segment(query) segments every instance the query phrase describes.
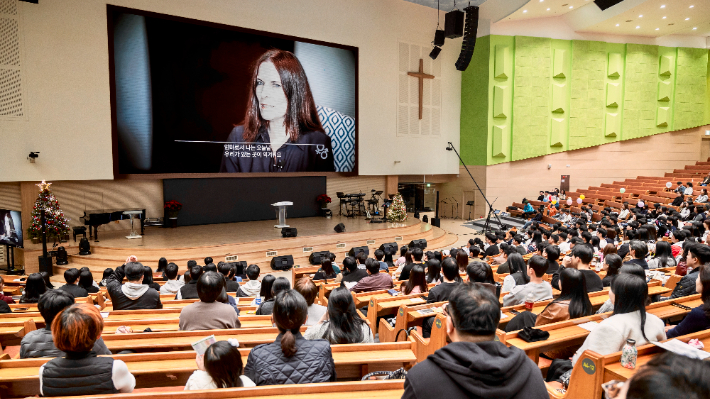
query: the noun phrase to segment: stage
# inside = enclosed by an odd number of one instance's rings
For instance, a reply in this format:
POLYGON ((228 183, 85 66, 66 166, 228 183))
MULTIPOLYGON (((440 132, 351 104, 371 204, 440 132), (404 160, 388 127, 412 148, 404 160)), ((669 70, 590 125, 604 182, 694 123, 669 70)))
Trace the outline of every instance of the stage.
MULTIPOLYGON (((61 274, 68 268, 89 266, 98 281, 105 268, 114 268, 123 264, 129 255, 136 255, 140 263, 156 269, 159 258, 163 257, 179 266, 181 271, 186 270, 187 261, 193 259, 202 264, 205 257, 212 257, 215 263, 224 261, 226 255, 239 255, 238 260, 258 265, 265 271, 270 271, 270 260, 274 255, 266 253, 276 251, 278 255, 292 255, 296 265, 307 266, 310 252, 330 251, 336 254, 338 264, 352 247, 369 246, 371 256, 380 245, 387 242, 397 242, 401 247, 414 239, 426 238, 429 250, 449 248, 457 242, 457 236, 414 218, 411 214, 405 223, 370 223, 363 218, 351 218, 335 216, 330 219, 318 217, 287 219, 287 223, 298 230, 298 236, 293 238, 281 238, 281 229, 274 228, 275 220, 271 220, 168 228, 147 226, 143 237, 136 239, 127 239, 128 231, 103 231, 99 228, 100 242, 90 240, 92 255, 78 256, 78 242, 70 241, 62 244, 69 254, 69 265, 54 266, 54 275, 61 274), (345 233, 336 233, 333 228, 339 223, 345 224, 345 233)), ((25 269, 29 273, 38 271, 37 257, 41 254, 41 244, 31 244, 24 249, 25 269)))

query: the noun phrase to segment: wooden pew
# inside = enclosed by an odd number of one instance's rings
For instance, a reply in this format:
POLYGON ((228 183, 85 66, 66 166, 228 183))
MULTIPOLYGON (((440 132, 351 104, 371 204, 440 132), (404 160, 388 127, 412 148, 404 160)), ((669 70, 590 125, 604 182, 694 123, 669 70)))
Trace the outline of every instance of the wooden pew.
MULTIPOLYGON (((400 367, 412 365, 417 359, 413 351, 411 342, 397 342, 399 343, 335 345, 331 347, 338 378, 359 378, 371 370, 394 370, 400 367)), ((196 368, 195 351, 190 351, 163 353, 146 353, 110 356, 123 361, 127 364, 129 370, 136 378, 136 388, 146 388, 184 385, 189 377, 196 368)), ((0 396, 4 398, 32 396, 39 393, 39 384, 38 375, 39 367, 51 359, 46 358, 6 360, 0 361, 0 396)), ((250 349, 240 349, 245 366, 250 349)))
POLYGON ((382 294, 371 296, 368 303, 367 319, 372 329, 373 334, 377 333, 377 321, 378 317, 395 314, 400 306, 406 304, 424 304, 426 293, 420 294, 392 296, 388 294, 382 294))
POLYGON ((418 331, 412 331, 409 337, 410 342, 412 342, 414 351, 418 362, 422 361, 439 349, 446 345, 448 336, 446 332, 446 317, 442 314, 436 314, 432 327, 431 335, 429 339, 425 339, 418 331))
MULTIPOLYGON (((385 381, 360 381, 310 384, 265 386, 245 388, 233 388, 197 391, 145 392, 129 394, 101 395, 90 396, 93 399, 193 399, 197 397, 201 399, 254 398, 286 398, 309 399, 360 399, 364 398, 383 399, 400 399, 404 391, 404 380, 389 380, 385 381)), ((67 399, 77 399, 85 397, 70 397, 67 399)))
POLYGON ((393 327, 383 319, 380 320, 378 332, 380 342, 394 342, 407 340, 406 334, 399 332, 415 325, 420 326, 425 318, 434 316, 438 313, 432 313, 424 315, 418 312, 419 310, 437 308, 442 306, 448 302, 437 302, 428 304, 412 305, 405 304, 400 306, 397 313, 395 326, 393 327), (398 332, 400 337, 397 337, 398 332))

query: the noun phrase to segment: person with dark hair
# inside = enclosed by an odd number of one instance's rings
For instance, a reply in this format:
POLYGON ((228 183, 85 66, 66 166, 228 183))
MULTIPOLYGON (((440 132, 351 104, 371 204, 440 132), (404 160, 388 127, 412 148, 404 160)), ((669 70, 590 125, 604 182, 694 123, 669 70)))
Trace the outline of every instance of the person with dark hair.
POLYGON ((87 293, 96 293, 99 291, 99 287, 95 286, 94 283, 93 276, 90 270, 81 270, 78 285, 80 287, 87 291, 87 293))
POLYGON ((59 289, 69 293, 75 297, 87 297, 88 295, 87 290, 78 285, 80 278, 80 271, 75 268, 70 268, 64 272, 64 277, 66 284, 58 288, 59 289))
MULTIPOLYGON (((484 252, 485 258, 489 257, 493 257, 499 254, 500 250, 497 244, 498 240, 497 235, 491 232, 487 232, 485 236, 486 247, 484 252)), ((465 265, 464 268, 465 270, 465 265)))
POLYGON ((437 351, 411 369, 405 379, 403 399, 425 398, 470 399, 506 398, 511 399, 548 399, 549 395, 537 364, 528 358, 523 351, 515 347, 509 347, 494 340, 501 313, 497 298, 486 289, 478 284, 466 283, 458 286, 452 293, 446 306, 446 330, 452 342, 437 351))
POLYGON ((703 265, 698 268, 699 270, 696 281, 696 292, 701 294, 701 299, 703 304, 692 309, 690 313, 676 326, 670 326, 666 327, 668 339, 689 334, 699 331, 705 330, 710 328, 710 265, 703 265))
POLYGON ((622 266, 622 261, 621 257, 617 254, 609 254, 604 257, 604 263, 603 270, 606 270, 606 274, 602 281, 603 287, 610 287, 613 280, 619 273, 622 266))
POLYGON ((52 322, 51 331, 54 344, 57 349, 66 353, 65 356, 53 359, 41 366, 39 370, 39 387, 40 395, 45 397, 72 396, 123 393, 129 393, 133 391, 136 381, 124 362, 110 357, 97 357, 93 349, 103 330, 104 324, 99 311, 95 306, 85 303, 71 305, 58 313, 52 322))
POLYGON ((521 234, 516 234, 513 239, 513 245, 516 249, 516 251, 522 255, 526 255, 527 254, 527 250, 526 246, 523 245, 525 240, 521 234))
POLYGON ((237 314, 230 305, 217 301, 224 290, 225 284, 224 276, 217 272, 206 272, 199 277, 196 286, 200 300, 185 307, 181 310, 179 318, 179 330, 184 331, 239 328, 241 325, 237 314))
MULTIPOLYGON (((565 365, 568 369, 560 378, 564 385, 568 385, 573 366, 582 367, 576 364, 585 350, 591 350, 602 356, 620 351, 629 338, 634 341, 637 347, 652 342, 664 341, 666 337, 663 321, 656 316, 646 312, 646 302, 648 295, 648 287, 645 280, 635 275, 622 273, 615 278, 609 295, 614 307, 612 316, 601 321, 589 334, 582 345, 574 355, 571 362, 564 360, 558 362, 565 365)), ((548 373, 548 381, 554 381, 559 374, 559 372, 548 373)), ((554 367, 559 371, 563 367, 554 367)))
POLYGON ((374 251, 375 260, 376 259, 380 264, 380 269, 385 272, 389 272, 389 267, 387 263, 383 260, 385 256, 385 252, 380 249, 378 249, 374 251))
POLYGON ((353 257, 346 257, 342 263, 345 270, 342 281, 349 288, 351 288, 361 280, 368 276, 367 269, 359 269, 356 259, 353 257))
POLYGON ((163 269, 163 274, 167 280, 165 284, 161 286, 159 290, 161 294, 172 295, 176 295, 180 289, 184 284, 184 282, 178 279, 178 266, 174 263, 170 263, 163 269))
POLYGON ((437 285, 442 282, 441 269, 441 261, 435 258, 427 260, 426 267, 426 280, 427 284, 436 283, 437 285))
POLYGON ((663 268, 670 267, 675 267, 676 263, 674 258, 672 254, 672 250, 671 245, 667 242, 662 240, 655 243, 655 256, 647 264, 649 269, 663 268))
MULTIPOLYGON (((640 240, 631 240, 629 244, 629 252, 632 259, 624 264, 637 264, 643 267, 646 270, 650 269, 649 268, 648 264, 645 259, 648 252, 648 247, 646 243, 640 240)), ((639 231, 645 230, 647 229, 639 229, 639 231)))
POLYGON ((306 301, 308 308, 308 316, 306 321, 304 324, 307 326, 313 326, 320 322, 322 317, 327 313, 327 307, 315 303, 316 298, 318 297, 319 289, 313 281, 309 277, 305 276, 297 280, 293 288, 302 295, 306 301))
POLYGON ((491 290, 492 293, 498 298, 500 294, 501 285, 494 280, 491 267, 485 262, 476 260, 470 263, 467 267, 466 271, 468 282, 473 283, 478 283, 491 290))
POLYGON ((560 255, 560 248, 556 245, 549 245, 543 250, 543 255, 546 259, 547 267, 545 274, 553 274, 559 269, 559 265, 557 261, 560 255))
POLYGON ((144 266, 144 278, 142 284, 146 285, 155 290, 159 292, 161 288, 159 284, 155 283, 153 280, 153 269, 147 266, 144 266))
POLYGON ((183 299, 194 299, 199 298, 196 285, 199 278, 204 272, 204 269, 200 266, 195 264, 189 268, 190 281, 180 288, 175 298, 176 300, 183 299))
POLYGON ((408 280, 411 269, 416 265, 422 265, 423 251, 420 247, 415 247, 411 249, 412 262, 405 265, 402 270, 399 276, 400 281, 408 280))
POLYGON ((330 260, 326 258, 321 264, 321 268, 314 274, 313 280, 325 280, 326 283, 340 282, 343 277, 342 273, 336 272, 335 268, 330 260))
POLYGON ((505 261, 501 264, 500 264, 496 270, 496 274, 501 274, 510 273, 510 268, 508 262, 508 257, 512 254, 516 253, 520 253, 514 245, 507 245, 502 251, 503 256, 505 257, 505 261))
POLYGON ((244 373, 248 377, 258 386, 271 385, 331 382, 335 381, 336 377, 335 367, 329 342, 325 340, 307 340, 301 335, 300 330, 307 317, 307 305, 305 300, 296 290, 285 290, 277 294, 273 307, 273 321, 280 332, 273 343, 258 345, 250 351, 244 373), (284 370, 298 370, 298 372, 285 373, 284 370))
MULTIPOLYGON (((368 276, 362 279, 349 290, 353 292, 365 292, 386 289, 392 289, 394 285, 391 277, 389 274, 380 272, 379 266, 379 262, 371 258, 367 258, 366 265, 368 276)), ((421 254, 421 249, 417 248, 413 249, 419 249, 421 254)))
POLYGON ((212 257, 205 257, 204 260, 204 265, 206 266, 212 264, 214 262, 212 257))
POLYGON ((163 306, 160 300, 160 294, 154 289, 142 284, 144 277, 144 269, 142 264, 137 262, 129 262, 124 266, 118 267, 108 279, 107 290, 112 302, 114 310, 149 309, 161 309, 163 306), (125 275, 128 281, 127 283, 121 284, 125 275))
MULTIPOLYGON (((45 328, 36 330, 29 332, 22 338, 20 346, 20 358, 60 357, 67 355, 55 346, 52 335, 52 323, 56 316, 59 312, 75 303, 74 297, 68 292, 61 290, 49 290, 40 297, 38 304, 38 309, 45 322, 45 328)), ((92 351, 99 355, 112 355, 102 339, 98 338, 93 346, 92 351)))
POLYGON ((706 245, 690 242, 686 242, 684 250, 687 250, 686 265, 688 271, 686 275, 681 278, 673 290, 671 295, 671 299, 678 298, 694 294, 696 291, 696 283, 700 270, 701 266, 710 264, 710 248, 706 245))
POLYGON ((290 283, 288 279, 284 277, 277 277, 271 285, 271 298, 263 301, 256 311, 256 315, 268 315, 272 314, 273 309, 275 301, 275 298, 279 292, 286 291, 291 289, 290 283))
POLYGON ((103 272, 102 279, 99 284, 100 287, 105 287, 107 283, 107 281, 111 274, 113 274, 114 270, 111 268, 106 268, 103 272))
POLYGON ((327 312, 323 314, 316 324, 308 328, 304 335, 305 338, 310 340, 319 339, 324 339, 333 344, 375 343, 372 331, 366 321, 360 317, 357 313, 352 295, 348 289, 341 285, 341 287, 335 288, 331 293, 328 299, 328 303, 327 312))
POLYGON ((527 276, 527 267, 523 257, 516 253, 509 255, 508 262, 510 270, 510 274, 503 279, 502 292, 510 292, 515 286, 528 284, 529 280, 527 276))
POLYGON ((167 259, 165 257, 161 257, 158 262, 158 266, 156 272, 157 273, 164 273, 166 266, 167 268, 168 263, 167 259))
MULTIPOLYGON (((410 274, 409 280, 405 281, 400 284, 400 290, 404 296, 405 295, 416 294, 428 292, 425 270, 424 265, 417 264, 411 269, 410 274)), ((463 251, 461 253, 465 254, 463 251)))
POLYGON ((528 262, 526 271, 528 279, 528 283, 521 285, 517 285, 508 292, 503 298, 503 306, 511 306, 524 303, 526 300, 531 299, 535 302, 553 298, 552 288, 548 282, 543 280, 547 267, 547 263, 546 259, 538 255, 534 255, 528 262))
POLYGON ((234 173, 243 172, 335 172, 331 139, 326 133, 320 121, 306 75, 300 63, 293 53, 279 49, 271 49, 266 52, 256 61, 248 93, 247 109, 243 124, 235 127, 226 140, 233 143, 243 143, 268 144, 273 154, 269 157, 244 157, 223 155, 220 172, 234 173), (274 158, 281 158, 275 165, 274 158))
POLYGON ((561 292, 559 296, 546 306, 544 310, 538 315, 535 323, 535 327, 562 321, 588 316, 594 314, 594 309, 589 298, 586 288, 586 280, 585 276, 581 271, 571 268, 566 268, 560 272, 560 278, 561 292))
POLYGON ((251 387, 255 386, 254 382, 244 375, 242 375, 243 367, 243 363, 241 355, 238 349, 239 343, 231 339, 227 341, 218 341, 209 346, 203 355, 196 355, 196 362, 199 370, 194 371, 186 383, 185 390, 201 390, 222 388, 251 387))
MULTIPOLYGON (((587 290, 589 293, 603 290, 603 284, 600 277, 596 273, 590 266, 594 253, 591 246, 584 244, 575 245, 568 260, 566 259, 567 264, 563 264, 564 267, 571 267, 580 271, 585 275, 587 290)), ((551 284, 554 288, 559 289, 559 273, 554 273, 551 284)))
POLYGON ((203 266, 203 273, 206 272, 218 272, 217 266, 213 263, 206 264, 208 265, 203 266))
POLYGON ((455 260, 451 258, 445 258, 441 267, 443 278, 442 283, 432 288, 429 293, 427 300, 427 303, 431 303, 447 301, 450 294, 453 290, 461 281, 458 270, 458 266, 455 260))
POLYGON ((24 291, 18 303, 37 303, 41 295, 45 293, 47 290, 43 276, 39 273, 33 273, 28 276, 26 281, 24 291))
POLYGON ((248 280, 245 284, 241 285, 237 291, 237 297, 254 297, 258 296, 261 291, 262 283, 258 279, 260 275, 260 269, 258 265, 252 264, 247 267, 246 271, 246 275, 248 280))
POLYGON ((225 287, 226 292, 233 292, 235 293, 239 291, 240 285, 237 281, 234 280, 235 269, 228 263, 220 262, 217 268, 218 272, 223 275, 226 284, 225 287))

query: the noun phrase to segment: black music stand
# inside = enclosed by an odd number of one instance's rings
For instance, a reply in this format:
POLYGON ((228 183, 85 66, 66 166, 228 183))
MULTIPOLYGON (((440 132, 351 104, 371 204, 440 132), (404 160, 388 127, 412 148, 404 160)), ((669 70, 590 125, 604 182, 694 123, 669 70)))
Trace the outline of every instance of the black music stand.
POLYGON ((471 212, 472 208, 474 205, 474 201, 469 201, 464 205, 469 206, 469 213, 468 220, 471 220, 471 212))

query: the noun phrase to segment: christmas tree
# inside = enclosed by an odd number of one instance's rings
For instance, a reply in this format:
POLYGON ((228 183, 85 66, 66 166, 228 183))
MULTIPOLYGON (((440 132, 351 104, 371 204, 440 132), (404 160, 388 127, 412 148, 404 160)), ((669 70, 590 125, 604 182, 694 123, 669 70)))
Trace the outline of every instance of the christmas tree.
POLYGON ((49 188, 52 183, 46 183, 43 181, 39 185, 40 191, 33 207, 31 224, 28 231, 30 237, 40 237, 42 231, 41 212, 44 208, 45 213, 46 231, 48 237, 60 238, 69 234, 68 220, 64 215, 56 198, 49 188))
POLYGON ((394 196, 393 201, 388 210, 387 215, 387 219, 391 222, 403 222, 407 220, 406 206, 400 193, 398 193, 394 196))

